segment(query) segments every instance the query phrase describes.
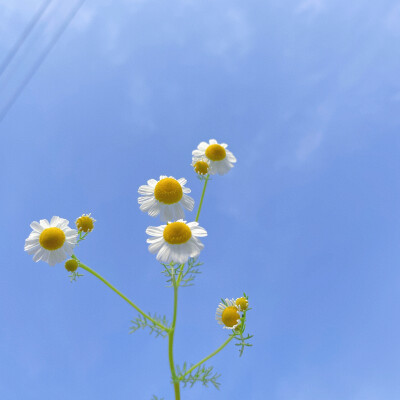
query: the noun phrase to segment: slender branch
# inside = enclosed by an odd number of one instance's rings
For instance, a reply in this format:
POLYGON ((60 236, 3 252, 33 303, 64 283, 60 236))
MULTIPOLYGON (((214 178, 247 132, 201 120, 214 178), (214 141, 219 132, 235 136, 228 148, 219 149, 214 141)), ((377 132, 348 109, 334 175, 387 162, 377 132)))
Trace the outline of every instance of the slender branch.
POLYGON ((180 400, 180 385, 178 380, 177 382, 177 377, 175 369, 174 361, 173 356, 173 345, 175 328, 177 316, 177 309, 178 291, 178 287, 177 283, 175 279, 175 272, 172 266, 172 281, 174 289, 174 300, 173 317, 172 324, 169 331, 169 360, 171 373, 174 384, 175 396, 175 400, 180 400))
POLYGON ((195 220, 197 223, 199 218, 202 205, 206 189, 207 183, 209 179, 210 175, 208 173, 205 179, 203 189, 200 201, 198 210, 196 216, 195 220))
POLYGON ((235 335, 231 334, 225 342, 212 353, 193 366, 182 375, 181 378, 189 374, 198 367, 205 362, 214 356, 224 348, 235 336, 235 335))
POLYGON ((134 308, 147 319, 149 320, 166 332, 169 332, 169 328, 168 328, 161 324, 157 321, 144 312, 135 304, 124 295, 100 275, 89 267, 78 260, 76 256, 71 256, 78 261, 79 261, 79 266, 89 272, 93 275, 99 279, 104 283, 111 289, 121 297, 129 304, 134 308))

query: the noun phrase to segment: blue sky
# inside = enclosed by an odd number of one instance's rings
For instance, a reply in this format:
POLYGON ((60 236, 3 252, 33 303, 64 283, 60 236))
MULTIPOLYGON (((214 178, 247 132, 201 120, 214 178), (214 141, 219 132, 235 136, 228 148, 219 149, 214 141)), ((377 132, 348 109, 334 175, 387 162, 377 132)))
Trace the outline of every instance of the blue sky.
MULTIPOLYGON (((172 400, 166 341, 142 331, 129 336, 130 320, 136 316, 129 306, 91 275, 71 284, 62 264, 52 268, 43 263, 36 264, 22 249, 31 221, 58 215, 73 221, 81 214, 91 212, 97 220, 95 232, 75 251, 80 259, 100 273, 146 310, 171 316, 173 291, 165 286, 156 258, 147 252, 145 228, 159 223, 138 210, 137 187, 163 174, 187 178, 197 204, 202 189, 190 167, 191 152, 199 142, 213 138, 226 143, 239 161, 229 175, 213 178, 208 187, 200 222, 209 232, 201 258, 205 266, 194 287, 181 290, 176 338, 176 362, 196 362, 224 342, 227 333, 213 319, 219 299, 249 293, 252 310, 249 314, 248 331, 254 334, 253 346, 240 358, 232 345, 209 362, 221 375, 221 391, 200 386, 183 390, 182 399, 327 400, 394 400, 400 398, 400 330, 399 209, 400 3, 391 0, 376 3, 317 0, 275 1, 126 1, 86 1, 70 26, 1 123, 0 170, 1 183, 0 210, 0 245, 3 275, 0 293, 0 396, 7 400, 151 399, 152 394, 172 400)), ((4 107, 60 25, 72 5, 55 1, 0 80, 0 110, 4 107)), ((0 54, 3 59, 39 6, 32 0, 0 3, 0 54)))

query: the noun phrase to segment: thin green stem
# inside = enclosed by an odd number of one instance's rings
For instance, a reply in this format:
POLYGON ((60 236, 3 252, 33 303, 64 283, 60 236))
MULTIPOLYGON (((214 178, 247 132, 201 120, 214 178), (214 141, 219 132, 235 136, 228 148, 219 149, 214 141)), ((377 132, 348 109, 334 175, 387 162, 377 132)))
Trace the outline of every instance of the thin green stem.
POLYGON ((210 175, 208 173, 205 179, 202 193, 198 209, 197 214, 195 220, 197 223, 199 218, 205 193, 208 180, 209 180, 210 175))
POLYGON ((129 304, 134 308, 147 319, 154 323, 156 325, 163 330, 169 333, 169 328, 166 327, 154 319, 144 312, 135 304, 130 300, 123 294, 100 275, 96 272, 86 265, 82 263, 73 255, 73 258, 78 260, 79 262, 79 266, 89 272, 93 275, 99 279, 104 283, 111 289, 121 297, 129 304))
POLYGON ((179 267, 180 269, 178 277, 176 283, 176 284, 179 288, 180 283, 182 279, 182 277, 184 266, 186 264, 181 264, 179 267))
POLYGON ((175 272, 172 266, 172 279, 174 290, 174 300, 173 317, 172 324, 168 333, 169 337, 169 360, 172 379, 174 383, 175 397, 176 400, 180 400, 180 385, 178 380, 177 382, 177 377, 174 363, 173 354, 173 345, 175 328, 177 316, 177 311, 178 291, 178 287, 177 283, 175 279, 175 272))
POLYGON ((79 231, 79 236, 77 242, 78 244, 81 240, 82 241, 85 239, 89 232, 86 232, 86 233, 82 235, 82 233, 83 232, 79 231))
POLYGON ((229 337, 225 342, 212 353, 193 366, 188 370, 180 377, 181 379, 192 372, 194 370, 202 364, 214 356, 224 348, 235 336, 233 334, 229 336, 229 337))

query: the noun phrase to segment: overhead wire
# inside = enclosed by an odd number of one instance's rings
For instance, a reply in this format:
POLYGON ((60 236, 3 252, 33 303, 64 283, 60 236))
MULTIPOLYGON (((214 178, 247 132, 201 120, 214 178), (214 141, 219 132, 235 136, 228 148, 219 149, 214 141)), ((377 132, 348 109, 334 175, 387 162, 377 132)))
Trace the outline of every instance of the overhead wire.
POLYGON ((0 77, 4 72, 15 56, 25 41, 29 36, 32 31, 43 15, 53 0, 45 0, 40 7, 37 12, 33 17, 30 22, 25 29, 22 34, 8 53, 0 65, 0 77))
POLYGON ((10 99, 0 111, 0 123, 2 122, 9 111, 17 99, 23 91, 39 68, 62 35, 86 0, 79 0, 68 15, 46 47, 27 74, 13 94, 10 99))

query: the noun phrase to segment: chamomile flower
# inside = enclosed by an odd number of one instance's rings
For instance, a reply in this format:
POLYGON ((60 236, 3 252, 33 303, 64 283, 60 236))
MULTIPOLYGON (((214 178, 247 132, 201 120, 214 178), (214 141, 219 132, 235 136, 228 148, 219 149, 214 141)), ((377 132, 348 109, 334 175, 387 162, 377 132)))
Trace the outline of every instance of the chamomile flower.
POLYGON ((184 208, 192 212, 194 205, 194 199, 186 194, 192 191, 184 186, 188 181, 184 178, 176 179, 172 177, 160 176, 159 181, 152 179, 148 180, 146 185, 140 186, 138 192, 142 196, 138 198, 138 202, 142 211, 146 212, 151 216, 155 216, 159 215, 162 222, 173 221, 184 218, 184 208))
POLYGON ((83 214, 81 217, 77 218, 76 222, 75 223, 78 230, 78 231, 82 232, 87 233, 91 232, 94 228, 94 222, 96 222, 96 221, 92 216, 91 218, 91 213, 87 214, 83 214))
POLYGON ((241 297, 236 299, 235 303, 241 312, 247 310, 248 306, 248 301, 245 297, 241 297))
POLYGON ((65 269, 70 272, 74 272, 78 269, 79 265, 79 264, 76 260, 71 258, 65 262, 65 269))
POLYGON ((228 145, 224 143, 219 144, 215 139, 211 139, 208 143, 202 142, 198 145, 197 149, 192 151, 193 161, 197 161, 201 160, 205 158, 209 161, 209 173, 213 175, 217 174, 222 175, 226 174, 233 167, 233 163, 237 161, 235 157, 227 148, 228 145))
POLYGON ((77 242, 78 232, 74 229, 68 228, 69 221, 54 215, 49 223, 46 219, 40 220, 40 222, 34 221, 30 225, 33 230, 25 242, 24 250, 29 254, 33 255, 33 259, 36 263, 41 260, 46 262, 51 266, 61 262, 73 254, 73 250, 77 242))
POLYGON ((204 158, 199 159, 195 158, 193 158, 192 162, 191 166, 192 165, 195 171, 198 175, 202 176, 206 175, 209 171, 210 164, 209 163, 208 159, 204 157, 204 158))
POLYGON ((240 316, 238 307, 236 304, 234 299, 225 299, 225 301, 220 303, 216 311, 216 319, 221 326, 222 324, 225 329, 235 329, 240 323, 240 316))
POLYGON ((204 247, 203 243, 197 238, 207 236, 207 233, 205 229, 199 226, 198 222, 193 222, 187 223, 181 219, 180 220, 156 227, 151 226, 146 229, 146 233, 153 238, 147 238, 147 243, 149 243, 149 251, 152 253, 158 253, 156 257, 158 261, 168 264, 172 262, 174 263, 183 264, 187 262, 190 257, 196 258, 204 247))

